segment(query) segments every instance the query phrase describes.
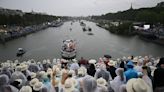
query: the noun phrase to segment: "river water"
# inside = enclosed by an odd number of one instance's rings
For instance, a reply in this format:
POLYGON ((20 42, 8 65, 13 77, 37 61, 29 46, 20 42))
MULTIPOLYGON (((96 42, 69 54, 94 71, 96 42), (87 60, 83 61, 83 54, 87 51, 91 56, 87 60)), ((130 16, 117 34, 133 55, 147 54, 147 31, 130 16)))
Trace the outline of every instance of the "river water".
POLYGON ((58 27, 53 27, 28 35, 24 37, 7 42, 3 45, 4 44, 0 44, 0 61, 2 62, 8 59, 13 60, 17 59, 21 60, 21 61, 30 59, 34 59, 38 61, 40 60, 47 59, 59 58, 61 57, 60 50, 62 45, 62 41, 66 39, 72 39, 76 40, 77 46, 77 60, 81 57, 88 58, 86 59, 90 59, 92 58, 97 59, 105 54, 109 54, 113 57, 115 58, 120 57, 132 55, 152 55, 156 57, 159 56, 164 56, 164 46, 142 40, 137 36, 129 37, 121 36, 113 34, 108 31, 97 26, 96 25, 96 24, 92 22, 84 21, 86 24, 86 26, 92 27, 92 31, 93 35, 88 35, 88 32, 83 32, 82 27, 81 27, 79 22, 74 22, 72 26, 70 22, 65 22, 62 26, 58 27), (23 48, 27 51, 24 55, 24 56, 20 58, 16 57, 16 52, 19 47, 23 48), (69 29, 72 28, 72 30, 69 29))

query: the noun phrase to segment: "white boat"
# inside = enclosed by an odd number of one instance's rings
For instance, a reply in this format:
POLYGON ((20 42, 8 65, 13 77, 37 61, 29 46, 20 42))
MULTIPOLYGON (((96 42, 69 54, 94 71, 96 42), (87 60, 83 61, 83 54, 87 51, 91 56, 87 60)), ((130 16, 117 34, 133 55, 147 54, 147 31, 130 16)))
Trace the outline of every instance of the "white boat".
POLYGON ((63 45, 61 49, 61 55, 63 59, 74 59, 76 56, 76 45, 74 40, 68 39, 69 40, 64 40, 63 43, 63 45))
POLYGON ((18 50, 16 54, 17 57, 19 57, 23 56, 24 53, 25 55, 26 51, 22 48, 18 48, 18 50))

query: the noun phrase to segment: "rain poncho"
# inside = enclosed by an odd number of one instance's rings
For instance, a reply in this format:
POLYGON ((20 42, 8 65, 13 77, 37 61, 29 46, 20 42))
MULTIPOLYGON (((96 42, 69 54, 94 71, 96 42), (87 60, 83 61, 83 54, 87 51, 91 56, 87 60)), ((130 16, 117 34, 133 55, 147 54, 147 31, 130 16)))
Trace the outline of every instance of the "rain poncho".
POLYGON ((6 67, 7 68, 3 68, 0 74, 5 74, 10 78, 11 78, 11 74, 10 70, 6 67))
POLYGON ((7 85, 5 86, 4 87, 4 92, 19 92, 19 90, 13 86, 11 85, 7 85))
POLYGON ((101 69, 97 71, 96 70, 95 77, 97 79, 101 77, 103 78, 108 82, 110 80, 112 80, 112 78, 110 74, 111 73, 105 70, 101 69))
POLYGON ((27 80, 26 76, 21 72, 19 71, 15 71, 12 75, 10 81, 11 83, 15 81, 17 79, 21 79, 22 81, 22 85, 26 85, 25 84, 27 80))
POLYGON ((31 64, 31 66, 30 64, 28 70, 32 72, 36 73, 40 70, 39 66, 35 64, 31 64))
POLYGON ((0 86, 7 85, 9 81, 9 79, 7 75, 3 74, 1 75, 0 76, 0 86))
POLYGON ((8 76, 4 74, 0 75, 0 92, 4 92, 5 86, 6 85, 8 84, 9 80, 8 76))
POLYGON ((110 84, 111 86, 114 91, 115 92, 119 92, 119 89, 118 89, 121 85, 125 84, 126 80, 126 78, 123 73, 125 71, 120 68, 119 67, 116 71, 117 76, 114 78, 115 79, 111 81, 110 84), (125 77, 123 78, 125 79, 121 80, 121 76, 125 77))
POLYGON ((22 71, 22 72, 26 77, 30 76, 30 71, 28 70, 24 70, 26 71, 22 71))
MULTIPOLYGON (((95 78, 93 78, 92 76, 89 76, 89 75, 86 76, 83 78, 83 81, 82 81, 81 86, 82 86, 82 89, 83 91, 82 92, 100 92, 100 90, 98 90, 97 83, 96 81, 95 78)), ((80 92, 81 92, 81 91, 80 92)))
POLYGON ((130 60, 127 64, 127 71, 125 71, 126 81, 127 81, 132 78, 137 78, 138 76, 137 71, 133 69, 133 65, 134 66, 132 62, 130 60))
POLYGON ((146 75, 145 74, 142 78, 152 89, 152 80, 146 75))
POLYGON ((138 72, 142 72, 142 66, 138 66, 138 65, 134 67, 134 71, 135 70, 138 72))
POLYGON ((48 78, 44 78, 43 81, 44 87, 46 87, 48 91, 49 92, 55 92, 55 90, 50 81, 48 78))
POLYGON ((72 63, 70 66, 71 71, 72 70, 76 70, 80 68, 79 67, 78 63, 72 63))

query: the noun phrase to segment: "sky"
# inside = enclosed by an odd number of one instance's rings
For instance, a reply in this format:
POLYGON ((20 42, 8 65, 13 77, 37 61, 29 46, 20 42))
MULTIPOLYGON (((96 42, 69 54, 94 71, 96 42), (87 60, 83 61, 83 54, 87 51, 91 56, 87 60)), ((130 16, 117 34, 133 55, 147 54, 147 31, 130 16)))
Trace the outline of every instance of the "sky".
POLYGON ((17 9, 25 11, 23 12, 28 12, 32 11, 45 13, 53 15, 62 16, 83 16, 96 15, 100 15, 108 13, 126 10, 130 8, 132 2, 133 8, 138 9, 136 8, 147 7, 153 7, 157 5, 157 3, 164 1, 164 0, 0 0, 0 7, 12 9, 17 9))

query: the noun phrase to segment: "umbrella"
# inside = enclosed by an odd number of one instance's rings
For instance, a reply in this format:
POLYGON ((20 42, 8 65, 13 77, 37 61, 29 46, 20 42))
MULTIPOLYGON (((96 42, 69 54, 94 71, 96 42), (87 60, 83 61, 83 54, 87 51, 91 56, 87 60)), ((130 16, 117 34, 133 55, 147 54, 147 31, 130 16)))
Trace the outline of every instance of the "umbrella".
POLYGON ((111 55, 104 55, 105 58, 112 58, 111 55))

